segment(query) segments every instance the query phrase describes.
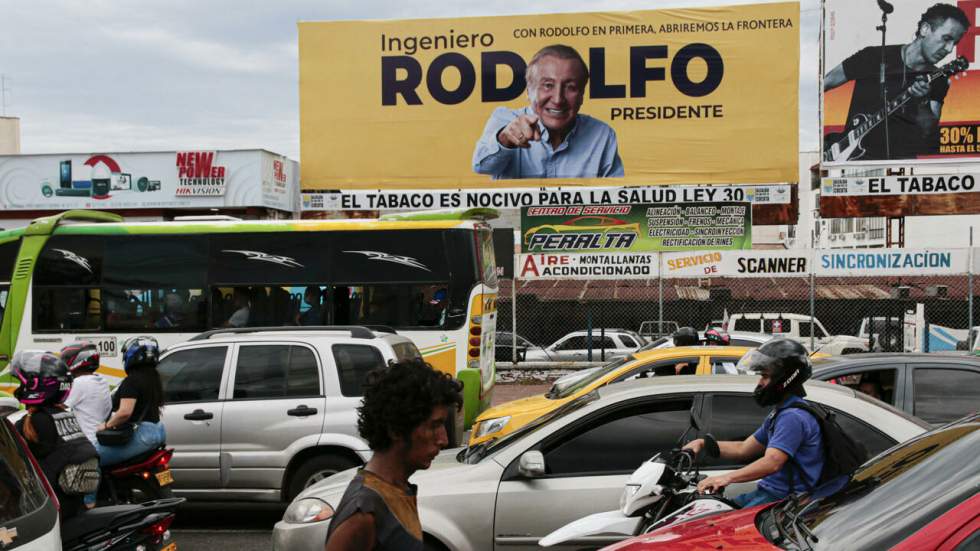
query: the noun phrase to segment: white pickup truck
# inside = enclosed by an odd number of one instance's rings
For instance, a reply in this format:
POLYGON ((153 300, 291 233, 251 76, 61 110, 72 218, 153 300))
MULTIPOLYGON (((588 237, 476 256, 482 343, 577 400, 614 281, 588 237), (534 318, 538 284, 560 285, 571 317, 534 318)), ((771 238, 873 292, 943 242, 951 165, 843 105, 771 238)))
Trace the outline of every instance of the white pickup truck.
POLYGON ((814 343, 813 352, 820 352, 835 355, 847 354, 868 351, 868 341, 851 335, 830 335, 819 320, 806 315, 774 312, 757 312, 731 314, 724 326, 725 331, 741 331, 770 334, 796 340, 809 347, 812 334, 814 343))

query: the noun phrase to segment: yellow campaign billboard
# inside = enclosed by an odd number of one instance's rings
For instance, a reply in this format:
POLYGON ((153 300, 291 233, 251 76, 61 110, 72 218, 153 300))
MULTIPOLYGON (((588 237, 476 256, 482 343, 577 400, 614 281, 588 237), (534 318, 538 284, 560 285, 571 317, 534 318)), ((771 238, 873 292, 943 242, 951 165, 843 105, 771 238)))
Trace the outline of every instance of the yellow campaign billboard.
POLYGON ((301 176, 304 189, 410 189, 738 183, 796 182, 798 155, 799 2, 705 8, 415 20, 304 22, 299 24, 300 70, 301 176))

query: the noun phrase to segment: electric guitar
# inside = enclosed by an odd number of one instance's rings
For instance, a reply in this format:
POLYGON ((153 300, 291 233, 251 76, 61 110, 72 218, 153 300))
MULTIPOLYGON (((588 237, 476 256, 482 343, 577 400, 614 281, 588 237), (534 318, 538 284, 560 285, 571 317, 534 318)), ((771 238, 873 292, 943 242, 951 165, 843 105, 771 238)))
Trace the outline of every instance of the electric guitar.
MULTIPOLYGON (((861 158, 866 152, 861 145, 863 138, 895 111, 902 107, 913 98, 910 86, 903 93, 888 101, 887 105, 873 114, 858 113, 851 122, 851 129, 843 134, 830 134, 825 139, 825 143, 831 143, 823 152, 823 162, 841 162, 861 158)), ((969 66, 969 62, 963 55, 926 76, 928 85, 940 78, 948 78, 957 73, 967 70, 969 66)))

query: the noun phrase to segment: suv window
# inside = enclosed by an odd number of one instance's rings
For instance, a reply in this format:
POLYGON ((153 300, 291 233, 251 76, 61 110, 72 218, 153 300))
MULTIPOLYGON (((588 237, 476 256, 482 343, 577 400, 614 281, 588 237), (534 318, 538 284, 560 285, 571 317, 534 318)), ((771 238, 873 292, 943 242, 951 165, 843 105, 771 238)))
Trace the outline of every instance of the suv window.
MULTIPOLYGON (((556 347, 557 350, 579 350, 586 349, 586 336, 572 336, 556 347)), ((597 339, 593 338, 593 343, 595 343, 597 339)))
POLYGON ((420 352, 414 344, 415 343, 397 343, 392 346, 396 360, 401 361, 415 359, 419 359, 422 357, 420 352))
POLYGON ((363 385, 367 374, 372 370, 387 365, 378 348, 366 345, 336 344, 331 347, 337 368, 341 391, 344 396, 353 397, 363 396, 363 385))
POLYGON ((213 346, 177 351, 163 358, 157 367, 163 385, 164 403, 210 401, 218 400, 221 381, 228 346, 213 346))
POLYGON ((553 443, 547 444, 544 452, 548 473, 552 475, 566 475, 587 474, 608 475, 630 472, 658 452, 666 451, 675 446, 679 437, 689 425, 692 399, 688 397, 668 400, 664 399, 608 413, 577 428, 571 435, 553 443))
POLYGON ((916 368, 913 375, 914 385, 914 415, 928 422, 935 424, 950 422, 959 418, 966 414, 977 410, 977 396, 980 396, 980 373, 963 369, 916 368))
POLYGON ((11 424, 0 417, 0 480, 0 526, 8 526, 9 522, 34 512, 43 507, 48 497, 41 481, 30 462, 26 450, 22 448, 11 424))
POLYGON ((896 369, 891 367, 886 369, 870 369, 846 374, 830 379, 836 384, 840 384, 861 392, 892 405, 895 405, 895 393, 896 369))
POLYGON ((631 348, 636 348, 639 346, 633 338, 627 335, 621 335, 620 338, 624 347, 631 348))
POLYGON ((760 319, 752 319, 740 318, 735 320, 734 324, 733 331, 760 332, 760 319))
POLYGON ((304 346, 288 345, 248 345, 240 347, 236 370, 233 397, 237 399, 274 398, 293 396, 320 396, 320 386, 316 359, 312 351, 304 346))

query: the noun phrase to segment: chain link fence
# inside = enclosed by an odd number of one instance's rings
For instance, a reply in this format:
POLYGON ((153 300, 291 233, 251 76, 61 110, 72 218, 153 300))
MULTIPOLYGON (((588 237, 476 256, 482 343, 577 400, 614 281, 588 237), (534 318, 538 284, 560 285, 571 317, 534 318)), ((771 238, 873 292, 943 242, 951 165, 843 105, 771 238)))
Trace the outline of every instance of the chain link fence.
POLYGON ((710 327, 722 327, 731 334, 733 344, 760 343, 764 333, 796 338, 811 350, 837 355, 873 351, 939 352, 975 349, 976 332, 967 329, 980 321, 976 301, 971 300, 972 275, 951 276, 853 277, 759 277, 663 278, 640 280, 500 280, 497 362, 599 362, 631 351, 643 344, 668 336, 679 327, 690 326, 701 332, 710 327))

